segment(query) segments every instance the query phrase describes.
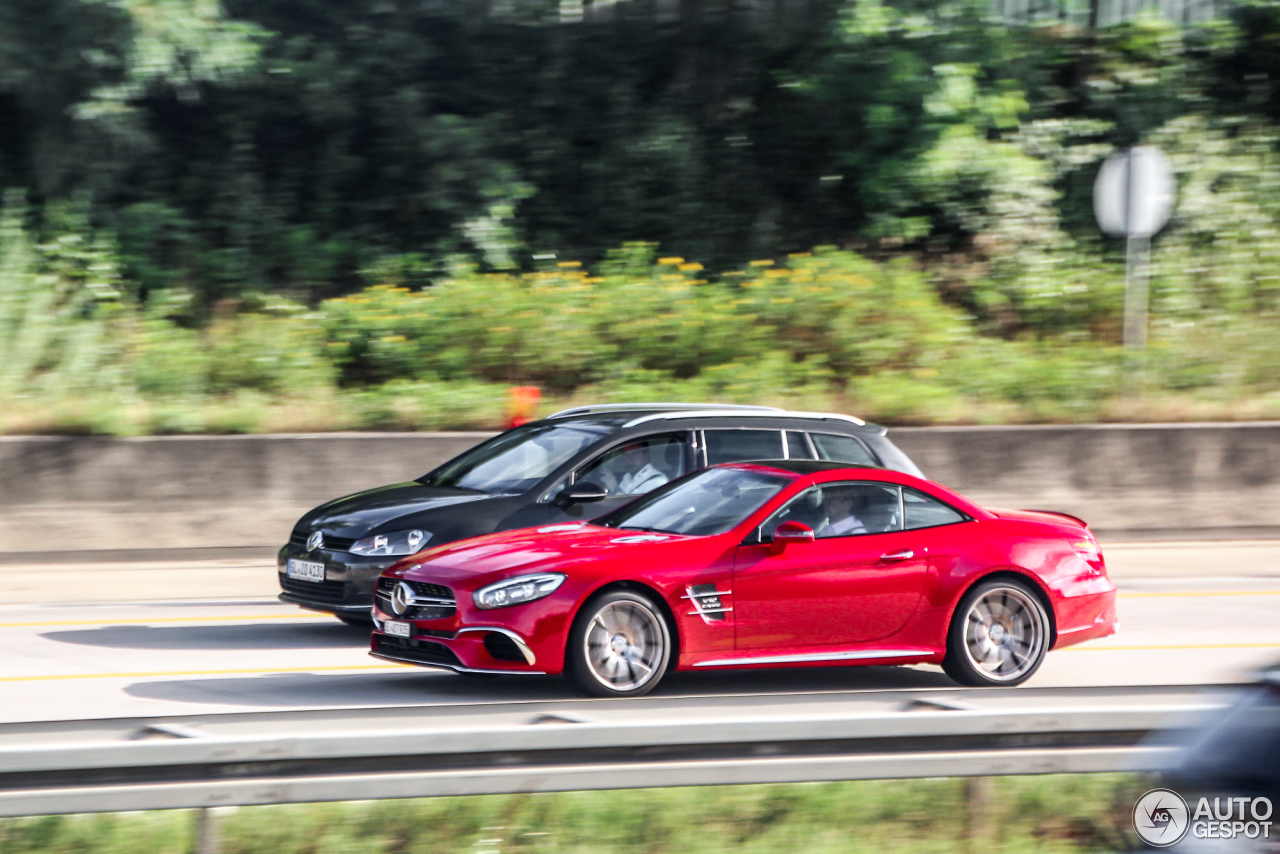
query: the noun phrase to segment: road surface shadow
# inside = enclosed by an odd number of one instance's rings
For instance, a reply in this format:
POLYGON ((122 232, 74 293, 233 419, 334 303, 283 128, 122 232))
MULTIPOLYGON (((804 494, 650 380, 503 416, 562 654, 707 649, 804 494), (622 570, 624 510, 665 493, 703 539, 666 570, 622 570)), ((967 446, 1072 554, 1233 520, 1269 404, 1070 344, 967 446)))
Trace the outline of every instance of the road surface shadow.
MULTIPOLYGON (((133 697, 185 703, 275 707, 310 707, 560 700, 581 697, 565 679, 555 676, 473 677, 425 668, 421 670, 351 674, 286 673, 257 676, 139 682, 126 687, 125 692, 133 697)), ((870 666, 727 672, 672 673, 650 696, 725 695, 871 690, 908 690, 924 688, 956 688, 956 684, 938 670, 927 668, 870 666)))
POLYGON ((335 621, 331 623, 244 623, 212 625, 171 626, 121 625, 82 630, 53 631, 41 634, 42 638, 62 643, 120 649, 165 650, 251 650, 368 647, 370 629, 351 627, 335 621))
POLYGON ((172 680, 134 683, 125 688, 125 693, 140 698, 186 703, 273 707, 306 707, 404 705, 559 699, 577 696, 566 682, 558 677, 537 676, 476 678, 443 671, 423 670, 351 674, 286 673, 248 677, 172 680))

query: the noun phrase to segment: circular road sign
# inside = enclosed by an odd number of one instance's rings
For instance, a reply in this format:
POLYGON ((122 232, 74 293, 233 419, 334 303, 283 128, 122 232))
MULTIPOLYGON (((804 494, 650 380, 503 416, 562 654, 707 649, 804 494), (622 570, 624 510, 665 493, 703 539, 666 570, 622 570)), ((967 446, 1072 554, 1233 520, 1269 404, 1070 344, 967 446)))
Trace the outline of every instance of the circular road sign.
POLYGON ((1157 147, 1141 146, 1113 154, 1104 161, 1095 180, 1093 197, 1095 214, 1100 228, 1111 237, 1147 238, 1159 231, 1168 220, 1174 200, 1175 182, 1173 171, 1166 156, 1157 147))

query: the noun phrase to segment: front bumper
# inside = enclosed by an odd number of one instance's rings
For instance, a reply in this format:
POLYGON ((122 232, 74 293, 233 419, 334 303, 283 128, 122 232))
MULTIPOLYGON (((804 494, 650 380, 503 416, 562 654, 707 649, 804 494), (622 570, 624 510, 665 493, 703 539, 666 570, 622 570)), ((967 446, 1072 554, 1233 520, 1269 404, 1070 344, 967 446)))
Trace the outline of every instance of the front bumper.
POLYGON ((476 611, 470 607, 468 594, 458 594, 459 606, 451 616, 437 619, 408 619, 383 612, 385 598, 376 600, 372 613, 374 631, 371 636, 370 655, 387 661, 476 673, 542 675, 559 672, 563 665, 563 622, 553 616, 549 626, 544 609, 524 606, 494 611, 476 611), (410 637, 406 638, 386 633, 384 626, 389 620, 409 624, 410 637))
POLYGON ((279 551, 277 559, 278 582, 282 590, 278 599, 312 610, 341 615, 368 615, 372 606, 374 589, 378 576, 399 558, 363 558, 349 553, 326 550, 307 551, 306 547, 288 544, 279 551), (322 583, 288 578, 286 574, 287 562, 291 558, 320 562, 325 565, 325 579, 322 583))
POLYGON ((403 638, 382 632, 382 621, 375 616, 375 630, 371 636, 370 656, 384 660, 427 667, 441 668, 464 673, 546 675, 546 671, 538 668, 536 656, 522 638, 508 630, 497 627, 465 627, 453 633, 424 634, 415 628, 412 638, 403 638), (521 662, 510 661, 510 654, 498 659, 485 637, 491 633, 504 637, 525 661, 521 662))

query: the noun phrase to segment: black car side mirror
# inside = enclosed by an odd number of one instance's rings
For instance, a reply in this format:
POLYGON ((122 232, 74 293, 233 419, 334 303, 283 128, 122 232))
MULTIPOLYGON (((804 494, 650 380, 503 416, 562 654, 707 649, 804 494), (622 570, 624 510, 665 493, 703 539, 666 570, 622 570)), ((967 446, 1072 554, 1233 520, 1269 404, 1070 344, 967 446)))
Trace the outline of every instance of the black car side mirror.
POLYGON ((559 495, 560 501, 565 504, 586 503, 600 501, 608 497, 608 493, 602 486, 588 482, 572 485, 559 495))

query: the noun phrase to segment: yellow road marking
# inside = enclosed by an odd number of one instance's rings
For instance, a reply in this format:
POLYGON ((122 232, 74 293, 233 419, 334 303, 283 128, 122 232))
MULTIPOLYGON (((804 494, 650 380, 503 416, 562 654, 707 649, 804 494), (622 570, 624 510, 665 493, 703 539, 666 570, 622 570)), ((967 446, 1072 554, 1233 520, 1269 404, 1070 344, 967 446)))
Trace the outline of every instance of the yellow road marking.
POLYGON ((1280 648, 1280 641, 1268 643, 1261 643, 1182 645, 1175 644, 1165 645, 1100 646, 1074 646, 1066 648, 1060 651, 1149 651, 1172 650, 1246 649, 1257 648, 1280 648))
POLYGON ((244 615, 224 616, 155 618, 79 620, 43 621, 0 623, 0 628, 56 626, 67 625, 97 625, 112 626, 116 625, 185 622, 241 621, 258 620, 312 619, 318 621, 327 621, 332 618, 326 615, 302 613, 294 614, 244 615))
POLYGON ((1186 597, 1231 596, 1280 595, 1280 590, 1244 590, 1240 591, 1188 591, 1166 592, 1122 593, 1117 594, 1121 598, 1186 597))
POLYGON ((355 671, 408 668, 414 665, 388 664, 373 665, 337 666, 298 668, 223 669, 219 670, 115 673, 20 676, 12 677, 0 677, 0 682, 39 681, 103 678, 144 678, 192 676, 299 673, 300 672, 355 671))

